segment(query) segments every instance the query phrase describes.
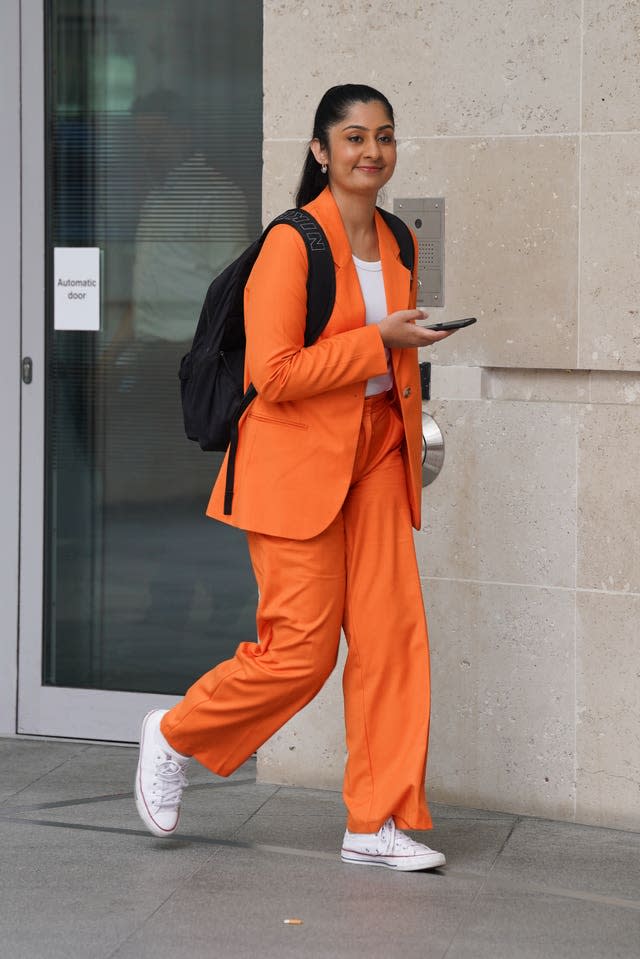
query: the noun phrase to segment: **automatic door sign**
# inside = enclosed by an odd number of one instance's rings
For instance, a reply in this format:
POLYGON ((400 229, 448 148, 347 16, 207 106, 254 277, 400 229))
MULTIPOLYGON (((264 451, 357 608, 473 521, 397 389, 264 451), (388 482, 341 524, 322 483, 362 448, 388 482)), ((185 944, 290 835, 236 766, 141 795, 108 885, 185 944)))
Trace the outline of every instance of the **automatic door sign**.
POLYGON ((77 330, 100 331, 100 248, 81 248, 59 247, 54 249, 54 330, 77 330))

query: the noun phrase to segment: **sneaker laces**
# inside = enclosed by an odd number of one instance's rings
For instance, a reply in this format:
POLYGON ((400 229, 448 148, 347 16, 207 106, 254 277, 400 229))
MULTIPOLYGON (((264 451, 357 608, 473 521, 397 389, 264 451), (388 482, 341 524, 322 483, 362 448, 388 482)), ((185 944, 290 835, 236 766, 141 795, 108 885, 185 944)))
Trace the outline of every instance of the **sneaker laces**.
POLYGON ((388 854, 393 850, 396 834, 396 829, 395 822, 391 816, 383 823, 378 832, 378 846, 380 854, 388 854))
POLYGON ((174 807, 180 803, 182 793, 187 784, 187 779, 184 773, 184 765, 167 756, 164 760, 158 763, 155 770, 154 789, 154 798, 159 808, 165 806, 174 807))
POLYGON ((424 853, 426 847, 401 831, 397 829, 393 818, 389 818, 382 826, 378 833, 380 849, 380 853, 388 855, 392 853, 403 853, 413 855, 420 853, 424 853))
POLYGON ((416 841, 401 831, 397 831, 395 839, 395 849, 398 851, 411 854, 424 853, 425 849, 429 849, 425 845, 416 841))

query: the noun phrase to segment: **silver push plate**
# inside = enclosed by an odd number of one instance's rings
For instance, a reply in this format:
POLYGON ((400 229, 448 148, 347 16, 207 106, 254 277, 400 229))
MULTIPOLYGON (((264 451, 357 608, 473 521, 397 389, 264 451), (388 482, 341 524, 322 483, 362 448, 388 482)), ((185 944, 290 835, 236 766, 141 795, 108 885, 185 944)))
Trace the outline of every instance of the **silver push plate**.
POLYGON ((444 307, 444 236, 445 198, 394 198, 394 213, 406 222, 416 235, 418 242, 418 306, 435 307, 444 307))

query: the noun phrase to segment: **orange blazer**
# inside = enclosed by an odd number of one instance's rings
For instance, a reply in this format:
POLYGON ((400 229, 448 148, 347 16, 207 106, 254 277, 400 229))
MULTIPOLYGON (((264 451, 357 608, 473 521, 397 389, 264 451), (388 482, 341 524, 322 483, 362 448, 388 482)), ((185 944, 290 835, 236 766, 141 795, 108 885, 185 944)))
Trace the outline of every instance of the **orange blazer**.
MULTIPOLYGON (((365 307, 347 235, 336 203, 328 187, 306 208, 323 226, 333 255, 336 273, 336 296, 334 310, 320 338, 312 346, 303 347, 306 318, 307 254, 303 239, 287 225, 278 225, 269 234, 245 287, 245 322, 246 334, 245 385, 252 381, 258 393, 240 423, 232 515, 223 515, 226 456, 207 506, 207 515, 242 529, 299 540, 310 538, 325 530, 341 509, 350 485, 363 408, 366 380, 387 371, 385 349, 377 326, 365 326, 365 307)), ((416 348, 391 350, 394 379, 405 429, 404 460, 406 481, 413 525, 420 528, 422 432, 421 421, 421 395, 416 348)), ((416 287, 401 261, 397 242, 379 214, 375 214, 388 312, 416 307, 416 287)))

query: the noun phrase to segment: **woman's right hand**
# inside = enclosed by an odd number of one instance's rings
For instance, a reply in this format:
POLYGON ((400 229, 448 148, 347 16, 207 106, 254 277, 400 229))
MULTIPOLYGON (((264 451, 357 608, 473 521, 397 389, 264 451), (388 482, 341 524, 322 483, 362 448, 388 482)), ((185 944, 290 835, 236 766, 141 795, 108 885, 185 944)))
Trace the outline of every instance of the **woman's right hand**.
POLYGON ((454 331, 437 331, 426 329, 415 324, 420 320, 428 319, 428 313, 419 309, 414 310, 402 310, 394 312, 381 320, 378 326, 385 347, 392 348, 425 347, 437 342, 449 336, 454 331))

